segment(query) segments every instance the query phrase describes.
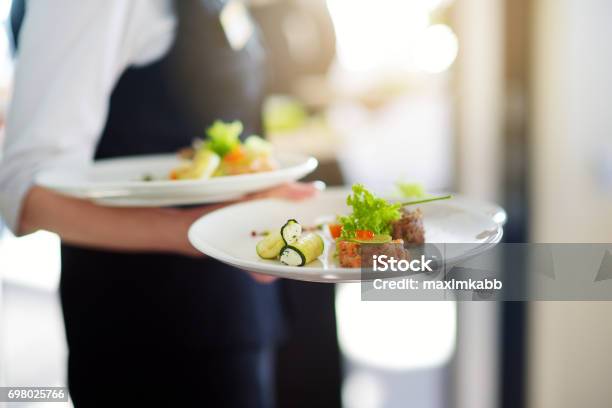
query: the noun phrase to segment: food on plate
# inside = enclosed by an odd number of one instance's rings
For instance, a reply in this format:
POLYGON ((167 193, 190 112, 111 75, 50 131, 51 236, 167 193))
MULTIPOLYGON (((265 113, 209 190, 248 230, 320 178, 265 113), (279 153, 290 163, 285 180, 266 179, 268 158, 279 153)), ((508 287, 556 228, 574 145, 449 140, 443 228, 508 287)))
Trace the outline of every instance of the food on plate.
POLYGON ((243 131, 243 124, 239 121, 228 123, 218 120, 206 130, 207 140, 195 140, 191 149, 183 149, 178 153, 184 162, 170 172, 169 179, 176 180, 205 179, 213 177, 261 172, 275 170, 278 166, 272 156, 272 145, 257 135, 251 135, 241 142, 240 137, 243 131))
MULTIPOLYGON (((302 232, 310 232, 321 231, 325 228, 325 224, 318 224, 314 226, 304 226, 300 224, 300 228, 302 229, 302 232)), ((250 234, 252 238, 253 237, 263 236, 264 237, 270 234, 270 230, 264 230, 260 231, 252 230, 250 234)), ((294 220, 289 220, 292 221, 294 220)))
POLYGON ((412 199, 418 199, 425 198, 426 196, 425 190, 422 184, 416 183, 411 183, 403 181, 397 181, 395 185, 399 193, 403 198, 412 199))
POLYGON ((451 196, 431 197, 415 201, 403 203, 392 203, 375 196, 362 185, 357 184, 352 187, 352 194, 347 197, 347 203, 353 210, 351 214, 338 217, 338 223, 328 225, 330 234, 336 241, 336 247, 338 259, 341 266, 346 267, 362 267, 362 259, 371 259, 373 255, 387 255, 396 259, 409 259, 410 253, 402 247, 404 243, 419 245, 425 243, 425 233, 422 219, 423 215, 420 209, 410 210, 403 207, 416 204, 451 198, 451 196))
POLYGON ((404 248, 402 240, 391 240, 385 243, 348 241, 344 240, 337 240, 336 245, 338 260, 342 267, 357 268, 361 267, 363 259, 373 260, 373 255, 385 255, 399 260, 403 259, 410 260, 410 254, 408 250, 404 248))
POLYGON ((257 255, 264 259, 277 259, 282 263, 292 266, 303 266, 315 260, 324 253, 324 242, 322 238, 319 234, 312 232, 303 234, 304 229, 295 219, 290 219, 278 230, 267 233, 264 238, 257 243, 256 248, 257 255))
POLYGON ((281 229, 281 235, 284 242, 288 245, 297 241, 300 237, 302 233, 302 227, 295 219, 289 219, 281 229))
MULTIPOLYGON (((423 212, 418 208, 410 211, 407 206, 451 198, 451 196, 434 197, 420 194, 421 199, 402 203, 394 203, 375 196, 362 185, 356 184, 347 198, 347 205, 353 209, 350 214, 337 217, 337 222, 326 225, 331 237, 336 242, 336 256, 341 267, 362 268, 362 260, 372 260, 374 255, 385 255, 400 260, 411 260, 409 249, 405 248, 405 244, 420 245, 425 242, 425 232, 423 222, 423 212)), ((260 258, 269 260, 278 259, 281 263, 292 266, 303 266, 315 260, 323 254, 325 246, 323 238, 314 231, 322 229, 320 224, 315 227, 302 226, 296 219, 289 219, 279 230, 259 232, 252 230, 251 237, 264 236, 256 245, 256 251, 260 258)))
POLYGON ((395 239, 400 239, 407 243, 419 245, 425 243, 425 232, 423 224, 423 216, 422 211, 418 208, 414 210, 409 210, 405 208, 402 211, 402 215, 400 219, 392 223, 392 237, 395 239))
POLYGON ((172 170, 170 178, 175 180, 198 179, 206 179, 211 177, 215 172, 221 163, 221 159, 217 154, 212 151, 199 149, 194 153, 194 157, 188 162, 183 163, 182 165, 172 170))
POLYGON ((261 241, 259 241, 256 247, 256 251, 259 256, 264 259, 275 259, 279 256, 281 251, 286 245, 281 235, 280 231, 276 231, 267 234, 261 241))
POLYGON ((315 233, 309 233, 300 237, 294 242, 285 246, 281 251, 279 258, 281 263, 292 266, 303 266, 315 260, 324 253, 324 242, 321 236, 315 233))

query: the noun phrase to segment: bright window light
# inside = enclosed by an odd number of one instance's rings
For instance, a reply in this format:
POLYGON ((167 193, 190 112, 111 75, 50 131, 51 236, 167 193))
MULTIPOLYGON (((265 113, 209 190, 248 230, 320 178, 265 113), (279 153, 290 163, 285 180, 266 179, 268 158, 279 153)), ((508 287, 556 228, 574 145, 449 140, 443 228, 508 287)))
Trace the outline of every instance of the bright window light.
POLYGON ((411 0, 326 0, 335 29, 337 40, 337 52, 340 65, 347 70, 360 72, 393 68, 406 68, 414 65, 414 55, 413 51, 420 35, 429 25, 429 9, 426 2, 411 0))
POLYGON ((4 22, 7 21, 10 15, 10 11, 12 4, 12 0, 0 0, 0 21, 4 22))
POLYGON ((430 14, 437 9, 448 6, 453 0, 326 0, 335 29, 337 41, 337 53, 339 65, 347 71, 357 72, 422 71, 429 73, 439 73, 448 69, 456 59, 458 51, 458 41, 456 35, 449 26, 442 24, 430 25, 430 14))
POLYGON ((338 338, 341 349, 347 358, 356 362, 378 368, 394 370, 404 370, 437 367, 446 364, 454 352, 456 339, 456 303, 449 301, 397 301, 391 302, 373 301, 369 302, 361 301, 361 284, 344 284, 338 286, 336 296, 336 307, 338 338))
POLYGON ((9 34, 10 30, 9 20, 12 1, 10 0, 0 0, 0 115, 6 110, 7 101, 10 85, 12 81, 13 71, 13 63, 11 55, 10 42, 10 38, 9 34))
POLYGON ((342 391, 342 399, 344 408, 376 408, 383 407, 387 396, 387 390, 384 383, 379 377, 364 371, 358 371, 348 374, 343 382, 342 391))
POLYGON ((430 73, 439 73, 448 69, 454 62, 458 54, 458 50, 459 46, 457 37, 449 26, 442 24, 436 24, 427 28, 423 34, 417 50, 417 60, 419 68, 424 71, 430 73))
POLYGON ((424 0, 424 1, 427 5, 429 11, 434 11, 441 8, 448 7, 452 2, 453 4, 453 0, 424 0))
POLYGON ((60 272, 60 240, 57 235, 49 232, 41 231, 23 237, 17 238, 5 229, 4 234, 0 233, 0 271, 3 279, 22 284, 47 290, 54 290, 58 287, 60 272))

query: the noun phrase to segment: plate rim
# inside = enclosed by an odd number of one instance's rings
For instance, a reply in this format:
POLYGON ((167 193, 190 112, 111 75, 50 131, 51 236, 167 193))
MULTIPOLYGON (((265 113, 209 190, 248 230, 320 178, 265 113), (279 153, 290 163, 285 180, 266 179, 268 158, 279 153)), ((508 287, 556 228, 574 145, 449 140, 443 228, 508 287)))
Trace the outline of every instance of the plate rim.
POLYGON ((205 205, 230 201, 237 200, 243 197, 244 193, 233 193, 221 195, 194 195, 176 196, 167 198, 157 197, 146 197, 135 195, 124 196, 102 197, 90 198, 91 201, 101 206, 123 208, 146 207, 156 208, 165 207, 200 205, 205 205))
POLYGON ((101 192, 106 190, 119 191, 146 187, 162 190, 170 190, 193 187, 200 187, 237 184, 247 181, 260 181, 272 178, 284 178, 290 175, 302 173, 308 174, 316 169, 319 163, 316 157, 294 153, 283 153, 279 155, 297 163, 293 165, 271 171, 227 176, 207 179, 187 180, 160 180, 146 181, 127 180, 123 181, 79 182, 68 186, 55 183, 50 183, 45 178, 57 171, 64 174, 70 170, 91 171, 96 167, 100 168, 109 167, 118 162, 157 160, 177 160, 176 153, 161 154, 128 156, 102 159, 87 164, 75 165, 71 166, 67 164, 40 171, 35 177, 35 184, 57 191, 66 192, 90 192, 97 191, 101 192))

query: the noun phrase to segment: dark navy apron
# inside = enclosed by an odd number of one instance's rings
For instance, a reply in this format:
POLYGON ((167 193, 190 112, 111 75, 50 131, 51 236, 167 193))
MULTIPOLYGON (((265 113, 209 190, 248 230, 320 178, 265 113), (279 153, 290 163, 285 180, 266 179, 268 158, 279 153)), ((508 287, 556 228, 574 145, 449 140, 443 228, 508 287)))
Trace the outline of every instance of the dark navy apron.
MULTIPOLYGON (((77 408, 116 398, 118 403, 127 394, 138 400, 201 402, 200 406, 270 406, 272 402, 272 352, 284 329, 278 285, 262 285, 255 282, 245 273, 211 260, 156 253, 119 253, 62 245, 62 274, 60 287, 69 351, 69 386, 77 408)), ((143 67, 133 67, 124 72, 112 93, 107 122, 95 154, 96 159, 124 156, 173 152, 190 144, 193 138, 203 136, 205 128, 216 119, 243 120, 247 134, 261 131, 260 116, 264 85, 264 50, 256 34, 240 52, 230 48, 218 16, 224 1, 176 0, 178 26, 175 41, 168 53, 158 61, 143 67)))

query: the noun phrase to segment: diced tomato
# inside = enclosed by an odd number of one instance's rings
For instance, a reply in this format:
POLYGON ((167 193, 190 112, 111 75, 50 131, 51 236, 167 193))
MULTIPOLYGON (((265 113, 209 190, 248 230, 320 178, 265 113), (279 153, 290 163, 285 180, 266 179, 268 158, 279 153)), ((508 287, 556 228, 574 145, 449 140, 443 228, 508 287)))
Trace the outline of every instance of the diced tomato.
POLYGON ((357 230, 356 233, 356 237, 357 239, 365 241, 370 240, 374 238, 374 232, 367 230, 357 230))
POLYGON ((224 160, 230 162, 238 162, 244 159, 245 155, 244 151, 240 145, 238 145, 224 157, 224 160))
POLYGON ((338 224, 331 224, 327 227, 329 227, 330 235, 331 233, 332 238, 336 239, 336 238, 340 237, 340 236, 342 232, 342 225, 338 224))

